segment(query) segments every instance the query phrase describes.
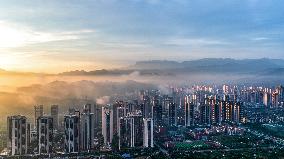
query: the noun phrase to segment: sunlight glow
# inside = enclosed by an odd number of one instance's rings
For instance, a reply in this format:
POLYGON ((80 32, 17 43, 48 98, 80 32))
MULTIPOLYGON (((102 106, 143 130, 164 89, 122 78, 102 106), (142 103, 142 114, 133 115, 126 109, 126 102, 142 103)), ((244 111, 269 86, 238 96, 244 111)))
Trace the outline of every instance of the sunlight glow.
MULTIPOLYGON (((0 41, 0 48, 8 48, 22 46, 27 40, 27 35, 23 32, 14 28, 10 27, 6 24, 4 22, 0 22, 0 36, 1 34, 0 41)), ((5 60, 1 59, 1 62, 5 60)))
POLYGON ((11 69, 11 67, 17 65, 19 61, 18 62, 17 58, 12 55, 0 55, 0 68, 2 68, 7 69, 7 68, 11 69))
POLYGON ((22 27, 12 24, 1 21, 0 22, 0 49, 12 48, 19 47, 31 44, 49 42, 53 41, 70 40, 78 39, 79 38, 75 33, 71 32, 51 33, 53 32, 41 32, 35 31, 30 28, 26 28, 22 27))

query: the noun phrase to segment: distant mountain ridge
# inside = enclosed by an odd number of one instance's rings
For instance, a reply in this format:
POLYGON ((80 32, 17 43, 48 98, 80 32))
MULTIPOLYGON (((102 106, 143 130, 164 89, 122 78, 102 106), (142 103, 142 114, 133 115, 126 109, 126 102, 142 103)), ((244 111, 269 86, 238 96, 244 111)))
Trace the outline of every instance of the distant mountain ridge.
POLYGON ((79 70, 64 72, 56 74, 31 73, 7 71, 0 69, 0 74, 19 75, 48 75, 71 76, 112 76, 129 75, 133 73, 139 73, 139 75, 155 76, 166 75, 189 74, 217 74, 215 73, 224 74, 241 74, 262 75, 266 76, 273 75, 284 75, 284 59, 270 59, 266 58, 256 59, 244 59, 240 60, 228 58, 205 58, 203 59, 195 60, 179 62, 175 61, 161 60, 143 61, 139 61, 132 65, 124 68, 118 69, 106 70, 108 69, 95 70, 91 71, 79 70))
POLYGON ((191 73, 195 74, 197 73, 201 74, 222 73, 229 74, 227 73, 238 74, 236 73, 246 74, 269 75, 270 73, 274 75, 278 73, 284 74, 284 60, 280 59, 270 59, 266 58, 258 59, 247 59, 239 60, 227 58, 207 58, 203 59, 188 61, 179 62, 175 61, 160 60, 144 61, 139 61, 132 65, 122 69, 109 70, 101 69, 103 70, 85 71, 84 70, 78 71, 79 70, 73 71, 60 73, 59 75, 88 75, 92 76, 101 75, 127 75, 137 71, 142 75, 171 75, 183 73, 191 73))
POLYGON ((151 61, 141 61, 129 67, 130 69, 143 70, 147 69, 148 70, 161 70, 166 71, 164 70, 171 71, 177 73, 237 73, 252 74, 265 75, 269 75, 269 73, 273 73, 274 75, 278 73, 284 73, 284 60, 280 59, 270 59, 266 58, 258 59, 247 59, 239 60, 227 58, 206 58, 202 59, 189 61, 178 62, 174 61, 157 61, 159 60, 151 61))
POLYGON ((129 67, 129 68, 136 69, 159 69, 178 68, 199 67, 203 67, 214 66, 212 67, 221 66, 236 65, 244 67, 245 66, 250 66, 254 68, 263 67, 267 68, 271 68, 284 67, 284 60, 280 59, 269 59, 265 58, 259 59, 247 59, 239 60, 227 58, 206 58, 202 59, 189 61, 178 62, 174 61, 164 61, 160 60, 146 61, 140 61, 129 67))

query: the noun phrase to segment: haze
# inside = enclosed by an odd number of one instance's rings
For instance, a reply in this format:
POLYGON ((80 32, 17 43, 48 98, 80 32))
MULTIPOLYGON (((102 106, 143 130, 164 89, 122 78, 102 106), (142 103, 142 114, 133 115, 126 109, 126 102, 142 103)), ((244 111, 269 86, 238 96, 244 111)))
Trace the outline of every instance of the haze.
POLYGON ((44 3, 38 0, 20 1, 10 0, 8 1, 0 1, 0 68, 14 71, 35 72, 56 73, 79 69, 88 70, 118 68, 127 66, 141 60, 175 60, 179 61, 213 57, 225 57, 241 59, 250 58, 284 58, 283 49, 284 20, 283 0, 236 0, 230 1, 222 0, 217 2, 209 0, 171 0, 167 1, 159 0, 88 0, 84 1, 66 0, 59 1, 51 0, 44 3))
POLYGON ((280 0, 246 0, 242 1, 238 0, 229 1, 223 0, 217 2, 209 0, 170 0, 166 1, 158 0, 81 0, 52 0, 44 2, 38 0, 20 1, 0 1, 0 114, 4 119, 10 114, 32 112, 33 106, 37 104, 51 105, 58 104, 62 106, 62 111, 71 106, 82 105, 82 98, 89 97, 93 102, 107 96, 116 96, 120 93, 130 95, 143 88, 159 88, 166 91, 166 87, 170 85, 188 85, 198 83, 218 83, 265 82, 279 83, 276 73, 283 75, 283 61, 268 59, 283 59, 284 15, 283 6, 284 2, 280 0), (209 65, 207 60, 196 60, 204 58, 262 59, 253 61, 236 61, 224 59, 213 59, 213 63, 209 65), (140 67, 138 61, 148 61, 150 60, 163 60, 151 65, 145 64, 148 68, 140 67), (189 66, 187 62, 181 64, 182 61, 194 61, 189 66), (232 68, 233 73, 222 68, 232 68), (165 60, 181 62, 180 63, 163 61, 165 60), (193 63, 203 62, 200 66, 193 63), (252 68, 247 72, 248 65, 252 68))

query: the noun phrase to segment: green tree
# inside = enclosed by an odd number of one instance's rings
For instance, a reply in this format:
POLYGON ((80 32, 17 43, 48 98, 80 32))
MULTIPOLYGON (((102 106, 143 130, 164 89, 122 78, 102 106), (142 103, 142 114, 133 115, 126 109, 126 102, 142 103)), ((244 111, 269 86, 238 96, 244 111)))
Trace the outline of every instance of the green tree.
POLYGON ((98 135, 98 148, 102 147, 104 144, 104 138, 102 134, 100 132, 98 135))

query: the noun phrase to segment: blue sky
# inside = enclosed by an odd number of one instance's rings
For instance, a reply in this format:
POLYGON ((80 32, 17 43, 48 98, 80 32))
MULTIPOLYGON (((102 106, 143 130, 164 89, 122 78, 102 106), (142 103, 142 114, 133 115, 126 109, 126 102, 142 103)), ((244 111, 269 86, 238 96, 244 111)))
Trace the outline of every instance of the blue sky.
POLYGON ((59 67, 63 70, 78 68, 90 70, 100 68, 110 68, 117 67, 140 60, 176 60, 180 61, 193 59, 217 57, 241 58, 284 58, 283 50, 284 46, 284 0, 278 0, 173 0, 50 0, 46 1, 34 0, 18 1, 14 0, 4 1, 0 2, 0 33, 5 34, 0 39, 0 67, 4 69, 45 71, 49 71, 59 67), (35 64, 22 66, 29 61, 35 64))

